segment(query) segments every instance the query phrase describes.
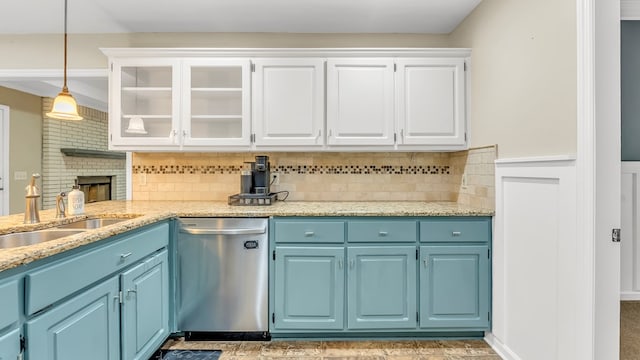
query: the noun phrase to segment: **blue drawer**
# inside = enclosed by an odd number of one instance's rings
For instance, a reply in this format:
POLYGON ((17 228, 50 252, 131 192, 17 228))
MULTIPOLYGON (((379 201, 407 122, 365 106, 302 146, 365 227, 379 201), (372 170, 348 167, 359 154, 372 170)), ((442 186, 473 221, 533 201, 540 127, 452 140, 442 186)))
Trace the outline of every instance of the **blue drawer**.
POLYGON ((390 221, 386 220, 361 220, 357 221, 348 221, 348 242, 366 242, 370 243, 387 242, 415 242, 417 238, 417 221, 394 220, 390 221))
POLYGON ((321 221, 307 220, 303 221, 285 220, 275 220, 274 225, 275 243, 344 243, 345 235, 345 225, 344 221, 321 221))
POLYGON ((19 302, 18 280, 13 280, 0 285, 0 330, 1 330, 17 322, 20 313, 19 302))
POLYGON ((491 237, 491 222, 490 218, 482 217, 476 218, 437 218, 425 220, 420 222, 420 242, 488 242, 491 237))
POLYGON ((27 315, 33 314, 73 293, 86 287, 97 281, 130 265, 156 251, 168 245, 169 231, 169 225, 165 223, 133 234, 127 237, 88 252, 69 257, 27 274, 25 284, 25 306, 27 315))

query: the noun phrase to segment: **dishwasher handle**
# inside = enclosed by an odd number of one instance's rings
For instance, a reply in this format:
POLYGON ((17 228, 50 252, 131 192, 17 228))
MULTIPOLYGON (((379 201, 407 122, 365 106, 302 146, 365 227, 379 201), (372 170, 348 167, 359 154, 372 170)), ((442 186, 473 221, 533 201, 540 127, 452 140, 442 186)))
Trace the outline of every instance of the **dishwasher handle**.
POLYGON ((204 228, 191 228, 181 227, 179 232, 194 235, 251 235, 262 234, 266 233, 266 227, 258 228, 234 228, 226 229, 204 228))

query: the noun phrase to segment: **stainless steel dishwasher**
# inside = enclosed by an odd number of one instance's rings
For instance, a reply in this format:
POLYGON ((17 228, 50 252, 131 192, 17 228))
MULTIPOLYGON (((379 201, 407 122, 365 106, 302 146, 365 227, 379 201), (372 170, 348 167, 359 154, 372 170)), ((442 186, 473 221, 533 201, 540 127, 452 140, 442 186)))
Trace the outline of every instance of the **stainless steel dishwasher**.
POLYGON ((268 339, 268 220, 264 218, 181 218, 179 224, 179 233, 177 242, 178 268, 177 322, 179 330, 184 332, 187 340, 228 338, 235 339, 268 339))

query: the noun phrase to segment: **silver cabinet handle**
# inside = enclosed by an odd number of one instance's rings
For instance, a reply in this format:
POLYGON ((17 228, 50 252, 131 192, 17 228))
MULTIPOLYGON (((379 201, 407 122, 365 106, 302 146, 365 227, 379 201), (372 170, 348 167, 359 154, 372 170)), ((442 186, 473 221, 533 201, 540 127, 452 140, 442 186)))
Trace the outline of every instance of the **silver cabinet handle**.
POLYGON ((137 291, 132 289, 127 289, 127 295, 128 297, 130 293, 138 294, 137 293, 137 291))
POLYGON ((388 235, 388 232, 384 231, 379 231, 379 236, 384 237, 388 235))
POLYGON ((349 261, 349 265, 350 269, 354 269, 355 265, 355 261, 354 259, 350 259, 349 261))
POLYGON ((266 232, 266 228, 259 228, 237 229, 203 229, 189 228, 181 227, 179 232, 194 235, 250 235, 263 234, 266 232))
POLYGON ((429 267, 428 266, 428 259, 426 256, 423 260, 425 268, 429 267))
POLYGON ((315 232, 311 231, 306 231, 304 234, 305 237, 310 237, 315 235, 315 232))
POLYGON ((120 258, 124 260, 125 259, 132 255, 132 252, 127 252, 129 253, 122 254, 121 253, 120 258))
POLYGON ((339 269, 343 269, 343 261, 344 260, 340 259, 338 261, 338 267, 339 269))
POLYGON ((183 137, 185 137, 186 139, 187 135, 187 131, 185 130, 183 130, 183 137))
POLYGON ((459 231, 453 231, 452 234, 452 236, 456 237, 461 236, 461 232, 459 231))

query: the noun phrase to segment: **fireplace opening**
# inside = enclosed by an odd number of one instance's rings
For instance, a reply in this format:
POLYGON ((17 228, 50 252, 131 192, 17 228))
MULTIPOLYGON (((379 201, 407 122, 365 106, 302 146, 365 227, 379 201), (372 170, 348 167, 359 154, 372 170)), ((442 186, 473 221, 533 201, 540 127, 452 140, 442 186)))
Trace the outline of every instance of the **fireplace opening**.
POLYGON ((84 193, 85 203, 90 203, 111 200, 112 198, 112 185, 114 176, 77 176, 79 188, 84 193))

